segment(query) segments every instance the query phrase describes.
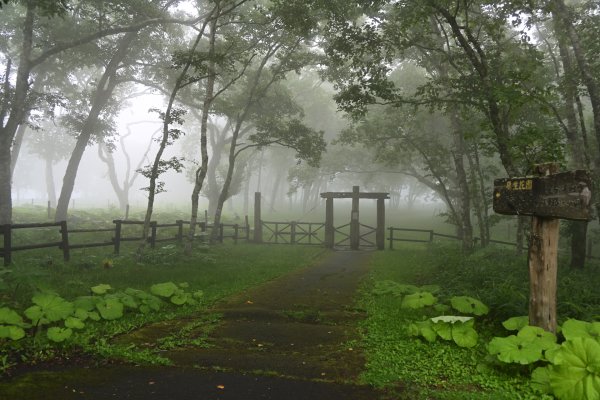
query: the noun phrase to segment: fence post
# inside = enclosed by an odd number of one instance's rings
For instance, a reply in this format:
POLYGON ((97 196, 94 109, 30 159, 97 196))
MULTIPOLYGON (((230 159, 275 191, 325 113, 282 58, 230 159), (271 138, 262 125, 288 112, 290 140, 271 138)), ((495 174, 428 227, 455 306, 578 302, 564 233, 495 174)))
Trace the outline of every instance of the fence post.
POLYGON ((126 205, 125 214, 125 220, 128 220, 130 208, 130 205, 128 204, 126 205))
POLYGON ((378 250, 385 250, 385 198, 377 198, 377 215, 376 238, 376 245, 378 250))
POLYGON ((119 255, 120 251, 121 237, 122 220, 114 220, 113 223, 115 223, 115 236, 113 240, 114 240, 114 251, 115 255, 119 255))
POLYGON ((358 250, 360 243, 360 233, 359 210, 359 186, 353 186, 352 197, 352 204, 350 226, 350 248, 353 250, 358 250))
POLYGON ((236 224, 234 226, 234 244, 237 244, 238 240, 238 236, 239 226, 240 225, 236 224))
POLYGON ((435 231, 431 230, 429 232, 430 235, 429 240, 430 243, 433 242, 434 238, 434 232, 435 231))
POLYGON ((290 244, 295 244, 296 240, 296 222, 294 221, 292 221, 290 225, 291 225, 290 242, 290 244))
POLYGON ((176 220, 176 222, 178 229, 177 237, 177 241, 181 243, 183 240, 183 220, 176 220))
POLYGON ((335 242, 334 214, 334 205, 332 197, 326 197, 326 212, 324 240, 326 248, 334 248, 335 242))
POLYGON ((2 226, 3 234, 3 250, 4 266, 8 266, 12 261, 12 231, 11 224, 6 224, 2 226))
POLYGON ((261 210, 261 192, 255 192, 254 211, 254 243, 262 243, 263 241, 262 231, 261 210))
POLYGON ((245 232, 246 241, 249 241, 250 239, 250 232, 249 219, 247 214, 245 217, 245 232))
POLYGON ((390 230, 389 237, 389 248, 390 250, 393 249, 393 242, 394 240, 393 235, 394 229, 393 227, 389 227, 389 232, 390 230))
POLYGON ((49 200, 47 203, 47 218, 50 219, 52 218, 52 212, 51 203, 49 200))
POLYGON ((222 223, 220 223, 219 228, 219 242, 222 243, 223 243, 224 235, 224 224, 222 223))
POLYGON ((70 253, 69 242, 67 225, 67 221, 61 221, 60 224, 61 242, 61 246, 63 253, 63 258, 66 263, 70 260, 70 253))
POLYGON ((156 245, 156 240, 157 226, 157 222, 155 221, 151 221, 150 223, 151 231, 151 235, 149 239, 151 248, 154 249, 156 245))

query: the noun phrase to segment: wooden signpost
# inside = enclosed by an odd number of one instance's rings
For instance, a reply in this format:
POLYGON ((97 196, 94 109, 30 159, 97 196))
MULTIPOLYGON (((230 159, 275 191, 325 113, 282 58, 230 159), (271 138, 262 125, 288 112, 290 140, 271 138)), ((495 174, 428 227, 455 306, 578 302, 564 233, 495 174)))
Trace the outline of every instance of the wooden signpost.
POLYGON ((495 179, 494 183, 493 206, 495 212, 500 214, 532 216, 532 222, 529 255, 530 291, 529 308, 529 325, 538 326, 550 332, 556 332, 557 255, 559 234, 559 219, 584 220, 592 220, 591 202, 592 190, 592 180, 587 171, 580 170, 558 173, 558 165, 553 163, 536 165, 537 176, 514 178, 495 179))

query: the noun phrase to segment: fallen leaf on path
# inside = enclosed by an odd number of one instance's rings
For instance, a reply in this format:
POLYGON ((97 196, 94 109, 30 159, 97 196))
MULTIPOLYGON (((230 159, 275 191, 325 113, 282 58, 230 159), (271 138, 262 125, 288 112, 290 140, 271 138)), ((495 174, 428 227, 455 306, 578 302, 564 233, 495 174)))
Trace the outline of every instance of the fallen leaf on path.
POLYGON ((217 388, 221 390, 224 390, 225 388, 225 386, 223 385, 217 385, 217 388))
POLYGON ((250 300, 248 300, 247 299, 246 304, 252 304, 254 303, 250 300))

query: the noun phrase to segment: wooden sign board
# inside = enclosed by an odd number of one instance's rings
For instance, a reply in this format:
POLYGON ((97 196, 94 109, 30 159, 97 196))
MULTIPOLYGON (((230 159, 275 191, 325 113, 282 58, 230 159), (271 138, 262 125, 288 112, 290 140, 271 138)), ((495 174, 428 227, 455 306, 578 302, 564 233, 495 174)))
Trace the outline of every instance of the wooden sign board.
POLYGON ((580 170, 571 171, 543 176, 495 179, 494 183, 493 208, 496 213, 508 215, 523 215, 558 218, 574 220, 589 220, 593 219, 591 207, 592 180, 587 171, 580 170))

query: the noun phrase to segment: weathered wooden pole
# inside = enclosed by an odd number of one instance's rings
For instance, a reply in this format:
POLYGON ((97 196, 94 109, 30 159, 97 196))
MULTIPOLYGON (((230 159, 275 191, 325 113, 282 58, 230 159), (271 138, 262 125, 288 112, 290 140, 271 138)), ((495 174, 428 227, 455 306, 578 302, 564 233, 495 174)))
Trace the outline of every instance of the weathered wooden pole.
POLYGON ((259 243, 263 242, 262 230, 261 207, 261 192, 255 192, 254 209, 254 242, 259 243))
POLYGON ((114 220, 113 223, 115 223, 115 235, 113 240, 114 242, 114 254, 119 255, 120 251, 121 238, 122 222, 121 220, 114 220))
POLYGON ((12 229, 11 224, 6 224, 1 226, 3 233, 3 250, 4 266, 10 265, 12 261, 12 229))
POLYGON ((325 248, 333 248, 335 243, 334 234, 335 232, 333 223, 334 219, 333 217, 334 213, 334 205, 332 197, 326 197, 326 207, 325 230, 325 248))
POLYGON ((178 232, 176 237, 178 242, 181 243, 183 242, 183 220, 176 220, 177 228, 178 228, 178 232))
POLYGON ((376 244, 378 250, 385 250, 385 207, 384 198, 377 198, 377 215, 376 238, 376 244))
MULTIPOLYGON (((532 220, 528 262, 529 266, 530 284, 529 313, 529 323, 533 326, 538 326, 548 331, 556 333, 556 300, 558 259, 557 255, 559 235, 559 218, 541 217, 533 215, 532 220)), ((559 172, 559 166, 555 163, 536 165, 536 171, 541 177, 559 172)))
POLYGON ((353 186, 352 197, 352 205, 350 227, 350 246, 352 250, 358 250, 360 241, 360 234, 359 211, 359 186, 353 186))
POLYGON ((156 247, 157 229, 157 222, 155 221, 151 221, 150 224, 151 231, 151 235, 149 239, 148 239, 150 243, 151 248, 153 249, 156 247))
POLYGON ((63 258, 66 263, 70 260, 70 253, 69 240, 67 223, 66 221, 62 221, 60 222, 61 244, 61 248, 63 252, 63 258))

